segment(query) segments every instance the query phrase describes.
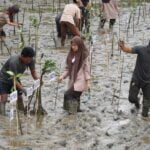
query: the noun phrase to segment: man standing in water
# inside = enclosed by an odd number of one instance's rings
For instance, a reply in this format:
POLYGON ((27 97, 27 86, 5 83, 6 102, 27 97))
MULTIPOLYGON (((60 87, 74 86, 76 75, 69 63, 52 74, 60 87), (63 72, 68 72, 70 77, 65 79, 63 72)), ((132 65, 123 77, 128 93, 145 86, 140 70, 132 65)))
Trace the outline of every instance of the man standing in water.
POLYGON ((120 41, 119 44, 120 47, 123 51, 128 53, 137 54, 137 57, 136 64, 132 78, 130 85, 129 96, 129 101, 134 104, 138 110, 140 107, 138 96, 140 89, 142 89, 143 95, 143 101, 142 116, 144 117, 148 117, 148 114, 150 106, 150 43, 146 46, 136 46, 132 48, 129 47, 124 44, 124 41, 120 41))
MULTIPOLYGON (((21 73, 22 75, 26 69, 29 68, 31 72, 31 74, 34 80, 38 79, 35 69, 34 54, 35 56, 34 50, 30 47, 26 47, 22 49, 21 55, 13 56, 11 56, 3 66, 0 72, 0 114, 5 115, 5 105, 7 101, 8 93, 9 95, 13 87, 13 81, 7 73, 7 71, 11 71, 16 75, 21 73)), ((18 107, 20 110, 24 110, 24 108, 22 94, 23 92, 26 96, 26 90, 21 83, 19 78, 17 78, 17 82, 16 85, 18 93, 18 107)))

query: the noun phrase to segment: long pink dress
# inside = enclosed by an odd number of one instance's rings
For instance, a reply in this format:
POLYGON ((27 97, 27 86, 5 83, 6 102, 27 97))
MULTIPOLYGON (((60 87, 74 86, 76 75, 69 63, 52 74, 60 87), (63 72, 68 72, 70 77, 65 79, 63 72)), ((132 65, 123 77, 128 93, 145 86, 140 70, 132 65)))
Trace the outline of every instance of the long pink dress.
POLYGON ((110 2, 108 3, 103 3, 102 5, 104 14, 106 19, 108 20, 112 19, 116 19, 118 16, 118 9, 116 0, 110 0, 110 2))

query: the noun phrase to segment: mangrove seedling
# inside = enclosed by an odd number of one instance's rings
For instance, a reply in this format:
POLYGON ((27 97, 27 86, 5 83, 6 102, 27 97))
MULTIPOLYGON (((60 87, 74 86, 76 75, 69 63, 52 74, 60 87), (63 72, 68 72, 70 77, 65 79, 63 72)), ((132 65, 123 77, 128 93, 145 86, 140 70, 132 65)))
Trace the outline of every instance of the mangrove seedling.
MULTIPOLYGON (((9 78, 13 80, 13 87, 12 91, 16 91, 17 89, 16 85, 17 83, 17 79, 21 77, 23 75, 21 74, 15 74, 15 73, 11 71, 7 71, 7 74, 11 77, 9 78)), ((19 134, 19 130, 20 130, 20 134, 23 135, 22 126, 21 128, 21 123, 19 115, 18 103, 18 99, 16 102, 16 114, 17 128, 17 134, 19 134)))
POLYGON ((36 96, 36 100, 34 106, 33 112, 35 113, 35 111, 38 116, 42 115, 47 114, 45 110, 43 109, 42 104, 42 94, 41 94, 43 83, 43 77, 46 73, 50 73, 56 70, 56 65, 54 61, 52 60, 46 60, 42 68, 40 78, 40 85, 37 91, 36 96), (37 108, 35 108, 35 106, 37 103, 37 108))

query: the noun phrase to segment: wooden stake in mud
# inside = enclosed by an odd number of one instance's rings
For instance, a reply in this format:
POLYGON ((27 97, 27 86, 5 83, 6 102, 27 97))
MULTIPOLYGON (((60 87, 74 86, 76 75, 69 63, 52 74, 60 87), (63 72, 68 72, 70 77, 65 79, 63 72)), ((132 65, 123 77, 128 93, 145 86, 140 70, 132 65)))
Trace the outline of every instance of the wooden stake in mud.
POLYGON ((34 8, 34 4, 33 0, 32 1, 32 11, 34 8))
MULTIPOLYGON (((20 134, 23 135, 22 127, 21 124, 19 112, 18 105, 18 100, 17 98, 16 105, 16 113, 17 127, 17 133, 19 136, 19 131, 20 129, 20 134)), ((20 74, 16 75, 11 71, 7 71, 7 72, 11 77, 13 80, 13 88, 15 92, 17 89, 16 85, 17 81, 17 77, 18 78, 22 75, 20 74)))
POLYGON ((112 45, 111 47, 112 51, 111 56, 112 58, 114 54, 114 34, 112 29, 112 35, 111 33, 112 37, 112 45))
POLYGON ((119 88, 119 96, 117 106, 117 114, 119 111, 120 99, 122 87, 122 82, 123 74, 124 60, 124 55, 123 57, 121 70, 121 74, 119 88))
POLYGON ((61 8, 61 4, 60 0, 59 1, 59 12, 61 8))
POLYGON ((3 41, 1 37, 0 41, 1 47, 1 53, 3 56, 3 41))
POLYGON ((130 16, 128 21, 127 32, 127 41, 128 39, 128 35, 130 27, 131 18, 132 18, 133 11, 131 11, 130 16))
MULTIPOLYGON (((55 99, 54 110, 56 110, 56 108, 58 97, 59 84, 59 82, 57 82, 56 91, 55 95, 55 99)), ((59 70, 59 74, 60 76, 61 66, 61 62, 60 64, 59 70)))
POLYGON ((23 28, 24 23, 25 13, 26 11, 24 7, 23 13, 22 22, 22 30, 23 28))

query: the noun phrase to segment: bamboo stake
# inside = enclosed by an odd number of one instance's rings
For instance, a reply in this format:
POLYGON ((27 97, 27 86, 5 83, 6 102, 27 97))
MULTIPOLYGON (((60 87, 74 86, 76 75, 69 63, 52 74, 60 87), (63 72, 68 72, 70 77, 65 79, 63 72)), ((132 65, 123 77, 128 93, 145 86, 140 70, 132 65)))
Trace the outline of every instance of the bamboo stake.
MULTIPOLYGON (((55 97, 54 110, 56 110, 57 103, 58 97, 59 84, 61 82, 57 82, 56 89, 55 97)), ((60 64, 59 70, 59 74, 60 76, 61 66, 61 62, 60 64)))
POLYGON ((23 31, 24 21, 25 15, 25 11, 26 11, 24 7, 23 15, 22 19, 23 17, 22 22, 22 29, 23 31))
MULTIPOLYGON (((16 113, 17 127, 17 133, 19 136, 19 131, 20 129, 20 134, 23 135, 22 126, 21 125, 19 112, 18 105, 18 99, 16 102, 16 113)), ((16 91, 17 90, 16 87, 16 79, 15 74, 13 78, 14 84, 14 90, 16 91)))
POLYGON ((122 87, 122 81, 123 75, 123 71, 124 67, 123 69, 124 65, 124 55, 123 57, 121 71, 121 75, 119 87, 119 97, 117 105, 117 114, 119 111, 120 99, 122 87))

